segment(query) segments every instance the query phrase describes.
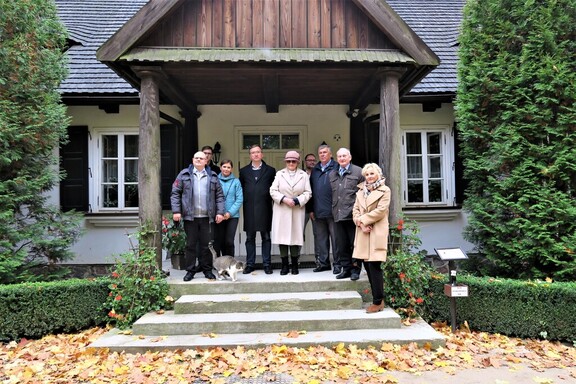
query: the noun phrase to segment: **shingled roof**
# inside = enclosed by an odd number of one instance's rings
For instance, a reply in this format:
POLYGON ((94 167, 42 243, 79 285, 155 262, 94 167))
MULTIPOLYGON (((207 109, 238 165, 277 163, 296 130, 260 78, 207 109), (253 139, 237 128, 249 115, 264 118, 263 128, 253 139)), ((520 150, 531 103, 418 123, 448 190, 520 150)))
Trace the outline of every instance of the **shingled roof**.
POLYGON ((64 98, 68 96, 105 96, 136 96, 137 92, 134 88, 107 66, 96 59, 96 50, 127 21, 145 4, 148 0, 56 0, 58 15, 67 28, 72 45, 68 51, 69 61, 69 76, 61 85, 60 90, 64 98))
POLYGON ((411 90, 410 94, 432 94, 455 93, 457 86, 457 79, 456 72, 458 40, 459 31, 462 20, 462 10, 466 0, 387 0, 387 2, 402 18, 424 41, 441 59, 441 64, 436 68, 411 90))
MULTIPOLYGON (((108 67, 96 59, 96 50, 144 5, 148 0, 56 0, 59 16, 68 29, 72 45, 68 52, 70 62, 69 75, 60 88, 63 97, 136 96, 137 91, 108 67)), ((455 94, 457 83, 456 75, 457 47, 457 38, 462 17, 462 10, 465 0, 388 0, 387 2, 441 59, 441 64, 412 89, 410 95, 455 94)))

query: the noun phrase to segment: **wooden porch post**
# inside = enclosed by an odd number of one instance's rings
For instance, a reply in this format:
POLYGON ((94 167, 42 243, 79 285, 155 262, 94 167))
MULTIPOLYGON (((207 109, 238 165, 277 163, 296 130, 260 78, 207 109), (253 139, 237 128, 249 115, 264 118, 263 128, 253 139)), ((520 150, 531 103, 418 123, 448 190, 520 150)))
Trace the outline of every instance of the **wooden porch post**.
POLYGON ((379 155, 379 161, 386 179, 386 184, 391 188, 391 198, 389 218, 391 226, 396 224, 398 220, 398 215, 401 214, 401 193, 402 189, 401 170, 401 137, 399 114, 399 79, 405 70, 401 68, 381 68, 379 71, 381 77, 380 100, 379 141, 380 142, 379 155))
POLYGON ((139 213, 140 225, 151 231, 144 239, 147 245, 156 249, 156 259, 158 268, 162 268, 161 221, 162 212, 161 203, 161 177, 160 166, 161 162, 160 141, 160 125, 159 92, 157 77, 158 73, 153 68, 145 70, 138 70, 137 74, 141 78, 140 101, 139 153, 138 172, 139 194, 139 213))

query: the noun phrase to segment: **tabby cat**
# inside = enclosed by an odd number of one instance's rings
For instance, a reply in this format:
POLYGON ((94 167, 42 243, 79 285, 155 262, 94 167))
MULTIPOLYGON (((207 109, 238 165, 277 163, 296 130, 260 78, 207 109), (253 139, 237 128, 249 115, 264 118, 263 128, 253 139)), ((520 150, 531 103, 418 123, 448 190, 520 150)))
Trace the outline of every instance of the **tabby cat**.
POLYGON ((218 280, 222 280, 226 278, 226 276, 230 277, 232 281, 236 281, 236 277, 238 272, 243 271, 244 266, 243 262, 237 260, 232 256, 222 255, 224 256, 217 257, 217 254, 213 246, 213 242, 209 242, 209 248, 212 254, 213 260, 213 267, 217 272, 217 276, 218 280))

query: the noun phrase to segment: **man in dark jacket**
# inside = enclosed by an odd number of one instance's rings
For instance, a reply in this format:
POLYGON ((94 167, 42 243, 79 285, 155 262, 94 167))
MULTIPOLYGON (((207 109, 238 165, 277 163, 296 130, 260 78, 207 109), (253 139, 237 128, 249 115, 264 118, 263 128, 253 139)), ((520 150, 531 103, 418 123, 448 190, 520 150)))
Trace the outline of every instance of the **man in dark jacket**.
POLYGON ((209 242, 214 236, 214 222, 219 223, 223 220, 225 211, 225 199, 217 174, 211 171, 206 162, 206 155, 201 151, 194 154, 193 162, 190 166, 179 173, 173 184, 171 194, 171 206, 173 213, 173 220, 177 222, 183 219, 187 240, 185 255, 187 266, 184 281, 192 280, 196 272, 202 271, 207 279, 214 279, 212 257, 208 247, 209 242), (195 268, 197 255, 199 260, 198 269, 195 268), (200 254, 196 254, 198 242, 200 254))
POLYGON ((312 198, 306 207, 314 227, 315 245, 315 250, 318 254, 317 267, 312 271, 317 272, 328 271, 331 269, 330 260, 330 247, 332 244, 333 262, 334 268, 332 273, 337 274, 341 273, 341 266, 337 257, 336 248, 334 222, 332 211, 332 190, 329 178, 329 174, 339 165, 332 158, 331 148, 327 145, 323 144, 318 147, 318 156, 320 160, 313 168, 310 177, 310 181, 312 192, 312 198))
POLYGON ((276 172, 275 168, 268 165, 262 160, 263 156, 262 149, 259 145, 253 145, 249 150, 251 163, 240 169, 239 178, 242 186, 244 199, 243 206, 244 231, 246 232, 246 239, 245 243, 247 255, 246 262, 243 273, 248 274, 255 270, 256 248, 256 232, 260 232, 262 247, 262 257, 265 274, 272 274, 271 255, 271 240, 270 236, 272 217, 272 209, 273 203, 270 194, 270 188, 274 180, 276 172))
POLYGON ((329 176, 332 189, 332 211, 335 224, 336 242, 336 251, 342 267, 342 272, 335 277, 338 279, 350 277, 351 280, 358 280, 361 270, 361 263, 352 258, 356 228, 352 218, 352 212, 356 197, 357 187, 364 179, 361 168, 355 165, 351 164, 352 157, 349 150, 345 148, 340 148, 337 152, 337 159, 338 165, 335 170, 329 176))

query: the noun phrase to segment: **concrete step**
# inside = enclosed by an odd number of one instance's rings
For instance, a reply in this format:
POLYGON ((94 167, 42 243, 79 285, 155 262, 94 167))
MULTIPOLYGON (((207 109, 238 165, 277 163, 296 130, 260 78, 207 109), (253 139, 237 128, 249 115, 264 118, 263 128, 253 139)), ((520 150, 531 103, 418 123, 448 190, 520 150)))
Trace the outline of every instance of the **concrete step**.
POLYGON ((261 348, 272 345, 281 345, 305 348, 318 345, 333 347, 341 343, 348 345, 355 345, 361 348, 367 348, 371 346, 379 349, 383 343, 402 344, 415 343, 420 346, 429 345, 432 349, 445 345, 445 337, 437 332, 422 319, 411 325, 392 329, 369 329, 308 331, 304 333, 294 334, 294 332, 270 333, 213 334, 175 335, 151 336, 134 333, 130 335, 120 334, 118 329, 112 329, 89 346, 96 348, 107 348, 113 351, 131 353, 143 353, 147 351, 180 350, 217 347, 226 348, 234 348, 241 346, 248 348, 261 348))
POLYGON ((362 299, 359 293, 355 291, 331 291, 326 292, 297 292, 275 293, 249 293, 202 295, 183 295, 175 302, 174 309, 175 314, 200 313, 222 313, 245 312, 265 312, 326 310, 341 309, 358 309, 362 307, 362 299))
POLYGON ((337 280, 331 271, 315 273, 310 269, 301 269, 299 275, 280 276, 277 270, 270 276, 260 270, 241 276, 237 282, 208 280, 198 273, 190 283, 181 281, 186 271, 172 270, 169 281, 171 295, 178 300, 175 311, 169 311, 162 315, 151 313, 144 316, 134 324, 131 335, 120 334, 115 328, 94 342, 91 347, 136 353, 151 351, 218 347, 231 348, 242 346, 249 348, 258 348, 273 345, 304 347, 315 345, 335 346, 340 343, 356 345, 360 347, 374 346, 378 348, 385 342, 400 344, 413 342, 419 345, 429 345, 434 348, 445 344, 445 338, 425 322, 421 320, 410 326, 401 325, 400 317, 390 308, 376 314, 366 314, 362 307, 367 307, 371 299, 369 282, 364 271, 357 282, 347 279, 337 280), (359 295, 364 303, 357 304, 359 295), (340 299, 338 306, 332 307, 340 299), (189 314, 177 312, 196 312, 189 314))
POLYGON ((216 334, 251 333, 275 333, 288 332, 293 330, 302 331, 323 331, 361 329, 373 329, 400 328, 401 322, 399 315, 389 308, 385 308, 384 311, 373 314, 367 314, 362 308, 352 310, 293 311, 277 312, 231 313, 176 314, 172 311, 168 311, 163 314, 149 313, 137 320, 133 325, 133 333, 145 335, 171 335, 216 334))
POLYGON ((189 282, 185 282, 175 274, 169 278, 170 294, 175 300, 184 295, 232 294, 249 293, 275 293, 298 292, 343 291, 355 291, 363 295, 371 289, 365 272, 361 275, 360 280, 354 281, 347 279, 337 280, 331 272, 314 273, 309 270, 304 270, 298 275, 291 275, 281 276, 277 273, 273 275, 265 275, 263 271, 256 271, 251 274, 240 276, 238 281, 234 282, 227 280, 208 280, 201 274, 196 274, 195 278, 189 282))

